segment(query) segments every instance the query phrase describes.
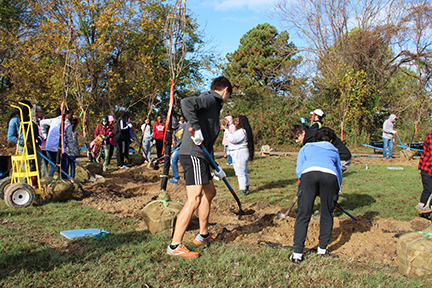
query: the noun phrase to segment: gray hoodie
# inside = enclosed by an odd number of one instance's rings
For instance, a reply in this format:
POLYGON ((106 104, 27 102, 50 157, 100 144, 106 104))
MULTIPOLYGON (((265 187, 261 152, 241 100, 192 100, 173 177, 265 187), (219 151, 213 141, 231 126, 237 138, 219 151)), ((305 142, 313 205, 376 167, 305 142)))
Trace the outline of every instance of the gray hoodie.
POLYGON ((396 132, 397 131, 393 130, 393 120, 394 120, 398 117, 394 114, 391 114, 389 118, 384 122, 383 127, 383 138, 389 139, 393 139, 396 132))
POLYGON ((215 91, 203 92, 200 96, 186 98, 181 101, 182 112, 187 121, 186 127, 180 148, 179 155, 192 155, 209 160, 207 156, 199 146, 198 146, 192 141, 189 129, 191 126, 196 131, 201 129, 204 139, 203 144, 211 155, 213 155, 213 146, 220 131, 220 124, 219 120, 220 114, 223 104, 223 98, 215 91))

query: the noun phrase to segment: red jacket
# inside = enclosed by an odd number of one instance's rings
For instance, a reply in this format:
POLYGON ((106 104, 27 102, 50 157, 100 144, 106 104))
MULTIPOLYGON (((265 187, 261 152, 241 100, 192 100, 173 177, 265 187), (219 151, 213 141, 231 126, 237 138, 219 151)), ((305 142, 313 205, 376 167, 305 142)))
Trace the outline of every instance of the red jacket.
POLYGON ((103 135, 104 137, 104 144, 109 144, 114 145, 116 144, 111 142, 113 142, 114 132, 114 128, 112 125, 108 124, 105 126, 104 126, 101 124, 99 124, 96 128, 94 134, 94 138, 97 138, 98 135, 103 135))
POLYGON ((419 163, 418 169, 427 172, 431 177, 432 175, 432 130, 426 137, 424 141, 422 154, 421 155, 419 163))
POLYGON ((153 126, 153 138, 156 139, 163 140, 165 128, 165 124, 163 123, 157 123, 155 122, 153 126))

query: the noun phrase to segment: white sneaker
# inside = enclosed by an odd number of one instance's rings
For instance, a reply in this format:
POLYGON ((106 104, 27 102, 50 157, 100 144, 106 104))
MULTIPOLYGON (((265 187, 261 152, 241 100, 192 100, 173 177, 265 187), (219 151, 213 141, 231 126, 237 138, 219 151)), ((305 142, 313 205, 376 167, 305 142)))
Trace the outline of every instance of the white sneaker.
POLYGON ((125 165, 124 165, 119 168, 124 169, 128 169, 130 168, 125 165))

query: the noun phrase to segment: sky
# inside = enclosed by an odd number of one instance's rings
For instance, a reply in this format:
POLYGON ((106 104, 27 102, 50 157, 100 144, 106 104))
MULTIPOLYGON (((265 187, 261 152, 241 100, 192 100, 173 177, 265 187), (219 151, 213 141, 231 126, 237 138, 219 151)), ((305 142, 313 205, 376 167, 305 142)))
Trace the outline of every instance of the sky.
POLYGON ((259 24, 265 23, 269 23, 281 31, 280 26, 277 21, 271 19, 267 10, 273 7, 277 0, 186 0, 186 6, 197 20, 201 29, 205 32, 207 40, 211 39, 211 46, 214 47, 214 51, 221 54, 225 58, 226 54, 234 52, 240 44, 241 37, 259 24))

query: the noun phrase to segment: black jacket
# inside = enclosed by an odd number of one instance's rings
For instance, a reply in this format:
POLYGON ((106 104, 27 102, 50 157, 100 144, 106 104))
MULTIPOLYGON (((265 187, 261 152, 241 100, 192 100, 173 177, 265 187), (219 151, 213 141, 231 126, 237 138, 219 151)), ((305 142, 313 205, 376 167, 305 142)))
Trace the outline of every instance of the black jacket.
POLYGON ((127 126, 125 121, 121 119, 119 119, 115 125, 115 134, 114 138, 113 138, 116 143, 118 142, 125 141, 125 142, 130 141, 130 127, 127 126))
POLYGON ((199 146, 198 146, 192 141, 189 129, 191 127, 196 131, 201 129, 204 139, 203 144, 211 155, 213 155, 213 146, 217 138, 220 131, 220 124, 219 120, 220 116, 220 111, 223 105, 223 99, 217 92, 211 91, 202 93, 200 96, 186 98, 181 101, 182 112, 187 121, 186 127, 180 148, 179 155, 192 155, 209 160, 207 156, 199 146))
MULTIPOLYGON (((336 137, 332 144, 338 149, 340 157, 340 160, 346 161, 350 159, 351 159, 352 156, 349 150, 346 146, 341 140, 340 138, 336 137)), ((305 135, 303 142, 303 146, 307 143, 314 142, 316 142, 314 138, 314 134, 318 129, 318 125, 313 124, 311 127, 306 130, 305 135)))

